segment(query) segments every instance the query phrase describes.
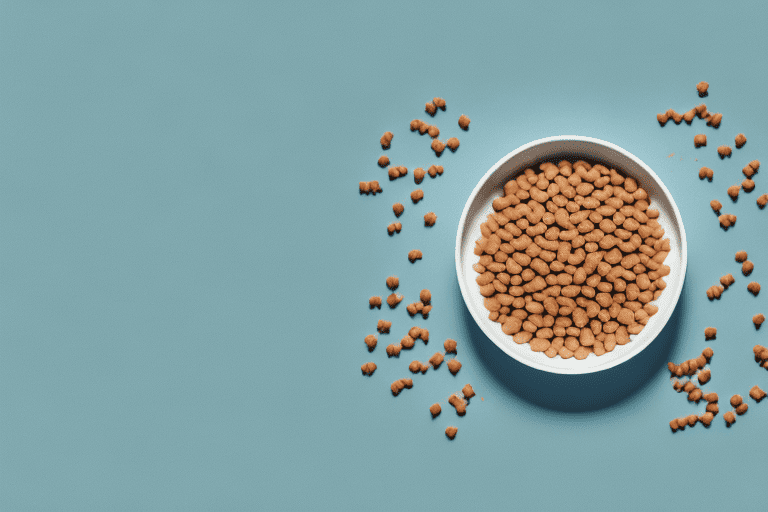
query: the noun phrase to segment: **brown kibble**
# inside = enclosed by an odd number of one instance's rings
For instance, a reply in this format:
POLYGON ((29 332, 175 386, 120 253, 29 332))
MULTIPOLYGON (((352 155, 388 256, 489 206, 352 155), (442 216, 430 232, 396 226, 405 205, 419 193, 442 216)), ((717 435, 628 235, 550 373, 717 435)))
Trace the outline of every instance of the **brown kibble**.
POLYGON ((402 347, 398 343, 397 345, 391 344, 387 346, 386 350, 388 357, 398 357, 400 353, 402 347))
POLYGON ((379 320, 377 324, 377 330, 380 334, 389 333, 392 323, 391 321, 379 320))
POLYGON ((399 285, 399 278, 396 276, 390 276, 386 278, 386 287, 393 291, 397 289, 399 285))
POLYGON ((711 392, 712 393, 707 393, 702 396, 703 399, 709 403, 717 403, 719 398, 718 397, 717 393, 711 392))
POLYGON ((716 200, 711 200, 710 205, 713 211, 717 214, 719 214, 721 209, 722 209, 722 205, 720 202, 716 200))
POLYGON ((428 213, 424 215, 424 222, 426 227, 430 227, 434 226, 435 223, 437 218, 436 214, 432 212, 428 212, 428 213))
POLYGON ((713 285, 707 290, 706 294, 710 301, 714 299, 720 299, 721 296, 723 291, 724 291, 724 287, 715 285, 713 285))
POLYGON ((438 137, 440 132, 439 128, 433 125, 432 125, 428 128, 427 132, 430 137, 434 139, 434 138, 438 137))
POLYGON ((740 191, 741 187, 740 185, 733 185, 727 189, 727 193, 731 198, 735 202, 737 198, 740 191))
POLYGON ((407 349, 411 349, 413 348, 415 344, 415 340, 409 335, 405 335, 401 340, 400 344, 403 348, 407 349))
POLYGON ((742 182, 741 186, 744 190, 744 191, 748 193, 755 189, 755 182, 750 179, 746 179, 742 182))
POLYGON ((379 296, 372 296, 369 300, 369 308, 372 309, 377 308, 381 309, 382 302, 382 298, 379 296))
POLYGON ((431 292, 427 289, 422 289, 420 293, 420 300, 423 304, 427 305, 430 304, 431 300, 431 292))
POLYGON ((462 130, 468 130, 469 125, 471 121, 470 120, 466 115, 461 115, 458 120, 458 124, 462 130))
POLYGON ((372 362, 369 362, 362 365, 361 368, 363 375, 367 375, 368 376, 372 375, 377 368, 376 364, 372 362))
POLYGON ((458 360, 454 359, 450 359, 447 363, 448 368, 450 372, 454 375, 456 375, 461 368, 461 364, 458 360))
POLYGON ((726 289, 730 286, 735 282, 735 279, 732 274, 729 273, 721 277, 720 280, 721 285, 726 289))
POLYGON ((403 300, 403 296, 399 294, 391 293, 387 298, 387 303, 391 309, 393 309, 403 300))
POLYGON ((444 170, 443 166, 439 165, 431 165, 427 171, 431 178, 435 178, 438 175, 442 175, 444 171, 444 170))
POLYGON ((391 385, 391 391, 394 396, 398 396, 401 391, 406 388, 410 389, 413 385, 412 379, 407 379, 403 378, 395 381, 391 385))
POLYGON ((376 336, 371 334, 372 335, 367 335, 364 340, 364 341, 368 348, 368 351, 371 352, 374 350, 377 345, 377 338, 376 336))
POLYGON ((689 401, 698 403, 699 402, 701 398, 703 393, 700 389, 696 388, 697 389, 694 389, 688 393, 688 399, 689 401))
POLYGON ((714 171, 710 168, 706 167, 702 167, 699 171, 699 178, 702 180, 706 178, 707 179, 711 182, 713 178, 714 174, 714 171))
POLYGON ((706 384, 711 378, 711 371, 708 369, 699 372, 698 376, 698 380, 701 385, 706 384))
POLYGON ((475 396, 476 394, 471 385, 470 384, 466 384, 462 389, 462 393, 467 400, 475 396))
POLYGON ((733 411, 729 411, 725 413, 723 417, 728 427, 730 427, 736 420, 735 416, 733 411))
POLYGON ((714 415, 717 415, 719 412, 719 407, 718 403, 714 402, 714 403, 710 402, 706 407, 706 412, 710 412, 714 415))
POLYGON ((747 139, 743 133, 739 133, 735 138, 735 144, 736 148, 740 148, 739 149, 745 145, 747 141, 747 139))
POLYGON ((706 97, 708 94, 708 89, 709 85, 707 82, 703 81, 697 84, 696 88, 700 97, 706 97))
POLYGON ((670 116, 665 113, 661 113, 657 114, 657 120, 661 126, 664 126, 668 120, 670 116))
POLYGON ((393 206, 393 211, 396 217, 398 217, 402 214, 404 210, 404 206, 400 203, 395 203, 393 206))
POLYGON ((707 125, 716 128, 718 128, 721 123, 723 117, 721 113, 715 113, 708 118, 707 125))
POLYGON ((389 149, 391 145, 391 142, 393 138, 393 136, 392 132, 386 131, 382 136, 380 140, 381 146, 384 149, 389 149))
POLYGON ((756 297, 759 293, 761 288, 759 283, 755 282, 750 282, 747 287, 748 291, 754 295, 756 297))
POLYGON ((698 421, 698 417, 694 414, 691 414, 686 417, 686 420, 688 424, 688 426, 692 427, 695 426, 698 421))
POLYGON ((459 139, 455 137, 450 137, 446 142, 446 146, 453 152, 455 152, 458 148, 460 144, 459 139))
POLYGON ((457 434, 458 429, 456 428, 458 427, 450 426, 446 428, 445 433, 448 438, 452 440, 454 439, 457 434))
POLYGON ((719 222, 721 227, 726 230, 731 226, 735 225, 736 219, 736 215, 728 214, 723 214, 718 217, 719 222))
POLYGON ((765 316, 762 314, 755 314, 752 319, 756 329, 759 329, 761 325, 765 320, 765 316))
POLYGON ((752 176, 758 172, 760 164, 759 160, 754 160, 745 166, 742 170, 743 174, 748 178, 752 178, 752 176))
POLYGON ((414 169, 414 181, 416 184, 420 184, 423 180, 426 175, 426 171, 422 168, 419 167, 414 169))
POLYGON ((410 371, 415 374, 421 372, 422 368, 422 364, 418 361, 414 360, 409 365, 409 371, 410 371))
POLYGON ((437 403, 432 404, 429 409, 433 419, 434 418, 437 417, 441 412, 441 406, 437 403))
POLYGON ((737 407, 736 407, 735 411, 738 415, 742 415, 747 412, 748 408, 748 404, 746 403, 742 403, 742 404, 737 407))
POLYGON ((453 394, 449 397, 448 401, 456 410, 456 411, 459 416, 463 416, 466 412, 466 402, 455 394, 453 394))
POLYGON ((697 148, 704 146, 706 146, 707 142, 707 138, 706 135, 702 134, 696 134, 694 138, 694 146, 697 148))
POLYGON ((360 194, 366 194, 364 195, 373 194, 374 196, 379 192, 383 192, 378 182, 374 180, 375 181, 363 182, 359 182, 359 188, 360 194))
POLYGON ((744 276, 749 276, 752 272, 754 268, 754 264, 750 261, 748 260, 743 262, 742 267, 742 272, 744 276))
POLYGON ((759 403, 762 399, 766 397, 766 392, 762 390, 759 386, 755 385, 751 389, 749 393, 750 397, 754 399, 755 401, 759 403))
POLYGON ((714 414, 710 412, 705 412, 704 414, 698 417, 699 422, 700 422, 706 427, 710 427, 711 423, 714 418, 714 414))
POLYGON ((747 260, 748 256, 747 252, 745 251, 738 251, 735 255, 735 261, 741 263, 745 262, 747 260))
POLYGON ((760 209, 763 209, 768 203, 768 193, 760 195, 757 200, 757 204, 760 209))
POLYGON ((415 119, 410 122, 410 129, 411 131, 415 131, 419 129, 423 123, 423 121, 416 119, 415 119))
POLYGON ((390 181, 396 180, 400 177, 407 175, 408 171, 406 167, 402 166, 393 166, 388 168, 388 176, 390 181))
POLYGON ((378 165, 383 168, 389 166, 390 162, 389 158, 385 155, 381 156, 378 160, 378 165))
POLYGON ((413 203, 416 204, 424 197, 424 193, 422 189, 415 189, 410 195, 411 198, 413 203))
POLYGON ((439 367, 442 363, 444 359, 443 353, 437 352, 429 359, 429 363, 433 366, 434 369, 438 369, 439 367))
POLYGON ((675 432, 678 430, 677 421, 677 419, 672 419, 669 424, 672 431, 675 432))
POLYGON ((416 260, 421 260, 423 256, 421 251, 419 250, 410 250, 408 254, 408 258, 411 263, 415 263, 416 260))
POLYGON ((712 340, 716 338, 717 329, 713 327, 707 327, 704 332, 705 336, 705 340, 712 340))
POLYGON ((423 122, 419 125, 418 130, 421 136, 428 132, 428 130, 430 126, 428 123, 423 122))
POLYGON ((433 104, 437 107, 444 111, 446 110, 446 101, 442 98, 438 97, 434 97, 436 98, 433 98, 433 104))
POLYGON ((446 353, 451 353, 456 354, 457 352, 457 343, 455 340, 451 339, 447 339, 444 343, 444 349, 446 353))
POLYGON ((733 150, 729 147, 731 146, 723 145, 717 148, 718 155, 719 155, 722 160, 726 157, 730 157, 733 150))
POLYGON ((438 140, 440 139, 434 138, 431 144, 431 149, 435 152, 436 156, 440 156, 445 149, 446 145, 442 141, 438 140))
POLYGON ((425 105, 425 112, 431 116, 434 116, 437 110, 437 106, 432 102, 427 102, 425 105))
POLYGON ((711 347, 706 347, 702 352, 702 354, 706 359, 708 362, 713 356, 713 349, 709 348, 711 347))
POLYGON ((743 401, 743 399, 740 395, 736 394, 731 397, 730 402, 731 406, 735 408, 739 406, 743 401))
POLYGON ((387 230, 389 235, 391 236, 395 234, 396 233, 400 233, 400 232, 402 228, 402 224, 400 222, 396 222, 388 225, 387 230))

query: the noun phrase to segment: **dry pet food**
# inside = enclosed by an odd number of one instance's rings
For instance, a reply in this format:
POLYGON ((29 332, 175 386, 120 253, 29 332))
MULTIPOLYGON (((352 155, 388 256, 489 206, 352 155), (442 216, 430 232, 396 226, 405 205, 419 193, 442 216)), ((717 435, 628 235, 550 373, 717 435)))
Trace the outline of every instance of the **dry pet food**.
POLYGON ((446 142, 446 146, 453 152, 455 152, 458 148, 460 144, 459 139, 455 137, 450 137, 446 142))
POLYGON ((697 377, 700 384, 703 385, 710 381, 711 379, 711 370, 708 369, 700 371, 697 377))
POLYGON ((362 365, 361 368, 363 374, 368 376, 372 375, 377 368, 376 364, 372 362, 369 362, 362 365))
POLYGON ((737 198, 740 191, 741 187, 740 185, 733 185, 727 189, 727 193, 731 198, 735 202, 737 198))
POLYGON ((389 333, 392 323, 391 321, 381 320, 379 320, 377 324, 377 331, 381 334, 389 333))
POLYGON ((739 251, 735 253, 735 261, 741 263, 745 262, 748 259, 748 255, 746 251, 739 251))
POLYGON ((414 181, 416 184, 420 184, 423 180, 426 174, 426 171, 422 168, 417 168, 415 169, 414 170, 414 181))
POLYGON ((397 345, 391 344, 387 346, 386 351, 388 357, 398 357, 400 353, 402 347, 398 344, 397 345))
POLYGON ((431 144, 431 149, 435 152, 436 156, 440 156, 445 149, 445 143, 444 143, 438 139, 434 139, 431 144))
POLYGON ((707 179, 711 182, 713 178, 714 174, 713 170, 710 168, 706 167, 702 167, 699 171, 699 178, 702 180, 706 178, 707 179))
POLYGON ((749 393, 750 397, 754 399, 755 401, 759 403, 762 399, 766 397, 766 392, 762 390, 759 386, 755 385, 751 389, 749 393))
POLYGON ((382 302, 382 298, 379 296, 372 296, 369 300, 369 308, 372 309, 377 308, 381 309, 382 302))
POLYGON ((450 372, 454 375, 458 373, 461 368, 461 364, 458 360, 454 359, 450 359, 447 363, 448 368, 450 372))
POLYGON ((715 113, 709 117, 708 116, 707 125, 716 128, 718 128, 720 125, 723 117, 721 113, 715 113))
POLYGON ((387 298, 387 303, 390 308, 393 309, 403 300, 403 296, 399 294, 391 293, 387 298))
POLYGON ((391 145, 391 142, 393 138, 393 136, 392 132, 386 131, 382 136, 380 140, 381 146, 384 149, 389 149, 391 145))
POLYGON ((745 190, 744 191, 748 193, 755 189, 755 182, 748 178, 742 181, 741 187, 745 190))
POLYGON ((732 274, 729 273, 721 277, 720 280, 721 285, 726 289, 730 286, 735 282, 735 279, 732 274))
POLYGON ((409 335, 406 335, 401 339, 400 344, 404 349, 411 349, 414 347, 415 343, 415 339, 409 335))
POLYGON ((458 415, 461 416, 465 415, 466 411, 466 402, 455 394, 452 394, 448 400, 449 404, 455 408, 458 415))
POLYGON ((397 289, 399 286, 399 278, 396 276, 390 276, 386 278, 386 287, 393 291, 397 289))
POLYGON ((436 214, 432 212, 428 212, 428 213, 424 215, 424 218, 425 226, 428 227, 434 226, 435 223, 437 218, 436 214))
POLYGON ((706 135, 702 134, 696 134, 694 138, 694 146, 697 148, 704 146, 706 146, 707 142, 707 138, 706 135))
POLYGON ((371 334, 372 335, 367 335, 364 340, 364 341, 368 348, 369 352, 372 352, 375 348, 377 344, 377 338, 376 336, 371 334))
POLYGON ((434 116, 437 110, 437 109, 436 105, 432 102, 427 102, 425 105, 425 112, 431 116, 434 116))
POLYGON ((424 373, 428 370, 429 366, 418 361, 414 360, 409 365, 409 371, 410 371, 415 374, 420 372, 424 373))
POLYGON ((413 263, 417 260, 421 260, 423 256, 422 252, 419 250, 410 250, 408 254, 408 258, 411 263, 413 263))
POLYGON ((398 217, 403 213, 404 209, 404 205, 398 202, 393 205, 393 211, 396 217, 398 217))
POLYGON ((467 400, 475 396, 476 394, 470 384, 466 384, 462 389, 462 393, 467 400))
POLYGON ((429 409, 431 414, 433 418, 437 417, 441 412, 441 407, 438 403, 434 403, 436 404, 431 405, 429 409))
POLYGON ((719 213, 722 208, 722 204, 717 200, 713 200, 709 203, 713 211, 717 214, 719 214, 719 213))
POLYGON ((744 276, 749 276, 752 272, 754 268, 754 264, 751 261, 747 260, 742 263, 742 272, 744 276))
POLYGON ((396 396, 405 388, 410 389, 413 387, 413 383, 412 379, 405 378, 394 381, 391 385, 391 390, 393 395, 396 396))
POLYGON ((742 415, 747 412, 748 408, 748 404, 746 403, 742 403, 742 404, 738 406, 735 410, 736 414, 741 415, 742 415))
POLYGON ((439 165, 434 165, 430 166, 427 172, 430 176, 431 178, 435 178, 438 175, 442 175, 444 171, 444 170, 443 166, 439 165))
POLYGON ((755 356, 755 361, 762 363, 768 361, 768 348, 758 344, 753 347, 753 351, 755 356))
POLYGON ((752 178, 753 175, 758 172, 761 163, 757 160, 753 160, 742 169, 743 174, 748 178, 752 178))
POLYGON ((444 343, 444 349, 446 353, 446 354, 451 353, 456 354, 457 352, 457 343, 455 340, 451 339, 447 339, 444 343))
POLYGON ((415 119, 410 122, 410 128, 411 132, 419 130, 420 127, 424 124, 422 120, 415 119))
POLYGON ((713 327, 707 327, 704 332, 705 336, 705 340, 712 340, 716 338, 717 329, 713 327))
POLYGON ((462 130, 468 130, 469 125, 471 121, 466 115, 461 115, 458 120, 458 124, 462 130))
POLYGON ((434 369, 438 369, 439 367, 442 363, 444 359, 443 353, 437 352, 429 359, 429 363, 433 366, 434 369))
POLYGON ((730 402, 731 406, 735 408, 739 406, 743 401, 743 399, 740 395, 736 394, 731 397, 730 402))
POLYGON ((457 434, 458 429, 454 426, 450 426, 446 428, 445 433, 448 438, 452 440, 454 439, 457 434))
POLYGON ((714 414, 710 412, 705 412, 704 414, 698 417, 699 422, 700 422, 706 427, 710 427, 711 423, 714 418, 714 414))
POLYGON ((733 411, 729 411, 725 413, 723 417, 728 427, 729 427, 734 423, 735 423, 736 419, 733 411))
POLYGON ((388 175, 390 182, 400 177, 406 176, 408 172, 407 168, 403 166, 393 166, 388 169, 388 175))
POLYGON ((708 89, 709 85, 707 82, 703 81, 697 84, 696 88, 700 97, 704 97, 708 95, 708 89))
POLYGON ((392 236, 396 233, 400 233, 402 228, 402 224, 400 222, 396 222, 388 225, 387 230, 389 235, 392 236))
POLYGON ((737 220, 737 216, 733 214, 723 214, 718 217, 719 222, 721 227, 726 230, 730 227, 734 226, 737 220))
POLYGON ((765 316, 762 314, 755 314, 752 319, 756 329, 759 329, 761 325, 765 320, 765 316))
POLYGON ((359 186, 360 194, 367 194, 365 195, 371 194, 376 195, 376 193, 383 192, 378 182, 379 181, 375 181, 363 182, 359 182, 359 186))
POLYGON ((750 282, 747 287, 748 291, 754 295, 756 297, 759 293, 761 288, 759 283, 755 282, 750 282))
POLYGON ((712 392, 710 393, 704 394, 702 398, 707 402, 711 404, 712 403, 717 403, 719 399, 717 393, 712 392))
POLYGON ((433 104, 437 107, 444 111, 446 110, 446 101, 442 98, 438 97, 434 97, 436 98, 433 98, 433 104))
POLYGON ((385 154, 378 159, 378 165, 383 168, 387 167, 390 163, 389 159, 385 154))
POLYGON ((434 139, 438 137, 440 132, 439 128, 433 125, 432 125, 428 128, 427 132, 430 137, 434 139))
POLYGON ((420 299, 423 304, 427 305, 431 303, 431 292, 427 289, 422 289, 420 292, 420 299))
POLYGON ((743 133, 739 133, 735 138, 735 144, 736 148, 740 148, 744 146, 746 144, 747 140, 747 139, 743 133))
POLYGON ((428 130, 430 126, 428 123, 422 122, 422 123, 418 128, 420 135, 423 135, 428 132, 428 130))
POLYGON ((726 157, 730 157, 732 152, 732 150, 730 146, 724 145, 720 145, 717 149, 718 154, 722 160, 726 157))
POLYGON ((413 191, 412 191, 410 195, 410 196, 412 200, 413 204, 417 204, 424 197, 424 193, 422 189, 417 189, 413 191))
POLYGON ((505 184, 503 195, 493 201, 494 212, 481 226, 482 238, 476 241, 475 253, 479 258, 477 283, 490 319, 502 325, 502 331, 519 344, 529 343, 532 350, 548 355, 584 359, 592 353, 601 355, 629 342, 631 334, 638 334, 658 308, 649 303, 659 297, 666 285, 663 278, 671 272, 663 262, 670 250, 670 243, 657 219, 656 211, 648 215, 650 197, 635 179, 598 164, 593 166, 581 160, 573 163, 564 160, 557 165, 545 161, 539 167, 539 173, 529 168, 505 184), (569 337, 559 347, 552 345, 565 334, 569 337))

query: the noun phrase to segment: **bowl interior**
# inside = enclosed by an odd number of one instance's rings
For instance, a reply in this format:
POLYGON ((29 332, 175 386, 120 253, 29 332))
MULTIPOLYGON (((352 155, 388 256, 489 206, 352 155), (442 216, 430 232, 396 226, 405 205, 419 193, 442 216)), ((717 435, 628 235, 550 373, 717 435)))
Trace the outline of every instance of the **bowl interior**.
POLYGON ((669 192, 655 173, 635 156, 612 144, 598 139, 575 136, 560 136, 540 140, 524 145, 503 158, 489 170, 473 191, 463 211, 457 235, 456 257, 457 273, 462 294, 470 312, 484 333, 508 355, 529 366, 549 372, 578 374, 604 370, 626 361, 647 347, 661 331, 673 312, 683 286, 687 261, 685 233, 679 211, 669 192), (592 353, 585 360, 563 359, 558 355, 553 358, 532 351, 528 344, 519 345, 501 331, 501 325, 489 319, 475 280, 478 274, 471 267, 479 259, 474 253, 475 241, 481 237, 480 226, 493 210, 491 202, 502 194, 504 184, 518 173, 542 161, 558 162, 564 159, 574 162, 579 159, 623 171, 626 175, 634 177, 649 194, 651 207, 660 210, 658 221, 665 230, 665 237, 669 238, 671 250, 665 261, 672 271, 664 279, 668 285, 658 299, 651 302, 660 308, 638 335, 631 335, 631 342, 599 357, 592 353))

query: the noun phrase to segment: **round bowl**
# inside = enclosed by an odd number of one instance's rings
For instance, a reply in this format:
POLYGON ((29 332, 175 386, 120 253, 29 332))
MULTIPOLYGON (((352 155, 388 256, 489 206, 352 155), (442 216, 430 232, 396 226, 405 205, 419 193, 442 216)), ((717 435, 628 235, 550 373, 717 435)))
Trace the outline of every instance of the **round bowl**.
POLYGON ((555 136, 534 141, 522 146, 508 154, 491 167, 475 187, 465 205, 458 227, 455 254, 457 275, 463 298, 472 316, 489 339, 508 355, 526 365, 543 371, 562 374, 584 374, 605 370, 627 361, 642 351, 656 338, 672 315, 682 290, 687 264, 687 250, 686 237, 680 213, 669 191, 657 175, 641 160, 627 151, 611 143, 594 138, 579 136, 555 136), (519 345, 502 332, 501 325, 490 320, 475 279, 478 275, 471 266, 479 259, 474 253, 475 241, 481 237, 480 226, 493 211, 492 201, 501 195, 505 183, 516 174, 541 161, 557 162, 564 159, 574 162, 579 159, 617 169, 634 178, 649 194, 651 207, 660 211, 658 220, 670 241, 671 250, 664 263, 672 270, 664 279, 667 285, 660 297, 653 302, 659 309, 639 334, 630 336, 631 342, 622 346, 617 345, 613 351, 598 357, 593 353, 583 360, 563 359, 558 355, 551 359, 543 353, 532 351, 528 343, 519 345))

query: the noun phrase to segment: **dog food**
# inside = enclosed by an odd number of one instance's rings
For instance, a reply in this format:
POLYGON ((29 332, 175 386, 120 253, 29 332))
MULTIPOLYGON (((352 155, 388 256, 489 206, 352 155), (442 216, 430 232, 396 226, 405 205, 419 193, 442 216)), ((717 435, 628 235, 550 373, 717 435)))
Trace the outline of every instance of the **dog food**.
POLYGON ((392 236, 396 233, 400 233, 402 228, 402 224, 400 222, 396 222, 388 225, 387 229, 388 235, 392 236))
POLYGON ((437 403, 432 404, 429 409, 432 416, 432 418, 436 418, 441 412, 441 406, 437 403))
POLYGON ((711 182, 713 178, 714 174, 713 170, 710 168, 706 167, 702 167, 699 171, 699 176, 700 180, 707 179, 711 182))
POLYGON ((708 403, 717 403, 719 399, 717 393, 711 392, 712 393, 707 393, 702 396, 703 399, 708 403))
MULTIPOLYGON (((721 113, 715 113, 709 117, 707 121, 707 125, 716 128, 718 128, 720 125, 723 117, 721 113)), ((730 154, 730 147, 729 149, 729 156, 730 154)))
POLYGON ((462 389, 462 393, 464 396, 464 398, 468 400, 476 395, 471 385, 470 384, 466 384, 462 389))
POLYGON ((742 169, 743 174, 748 178, 752 179, 752 176, 758 172, 761 163, 757 160, 753 160, 742 169))
POLYGON ((462 130, 468 130, 469 125, 471 121, 466 115, 461 115, 458 120, 458 124, 462 130))
POLYGON ((709 300, 720 299, 721 295, 724 290, 724 287, 722 286, 713 285, 708 289, 706 293, 709 300))
POLYGON ((762 314, 755 314, 752 319, 756 329, 759 329, 761 325, 765 320, 765 316, 762 314))
POLYGON ((735 202, 739 194, 741 187, 740 185, 733 185, 727 189, 727 193, 731 198, 734 202, 735 202))
POLYGON ((743 399, 740 395, 736 394, 731 397, 730 402, 731 406, 735 408, 739 406, 743 401, 743 399))
POLYGON ((385 154, 378 159, 378 165, 382 168, 383 168, 387 167, 390 163, 389 159, 385 154))
POLYGON ((454 426, 450 426, 446 428, 445 433, 448 438, 452 440, 456 437, 458 429, 454 426))
POLYGON ((458 415, 461 416, 465 415, 466 411, 466 402, 455 394, 452 394, 448 400, 449 404, 455 408, 458 415))
POLYGON ((725 413, 723 417, 728 427, 729 427, 734 423, 735 423, 736 419, 733 411, 729 411, 725 413))
POLYGON ((713 327, 707 327, 704 332, 705 336, 705 340, 712 340, 716 338, 717 329, 713 327))
MULTIPOLYGON (((679 365, 672 362, 668 362, 668 368, 671 374, 681 377, 684 375, 691 375, 695 374, 697 370, 704 367, 707 362, 712 358, 714 351, 709 347, 704 349, 699 357, 685 361, 679 365)), ((692 382, 688 381, 683 385, 683 390, 687 393, 689 393, 696 388, 692 382)))
POLYGON ((368 376, 372 375, 377 368, 376 364, 372 362, 369 362, 362 365, 361 368, 363 375, 368 375, 368 376))
POLYGON ((755 401, 759 403, 762 399, 766 397, 766 392, 762 390, 759 386, 755 385, 751 389, 749 393, 750 397, 754 399, 755 401))
POLYGON ((382 149, 389 149, 391 145, 391 142, 393 138, 393 133, 388 131, 381 136, 380 142, 382 149))
POLYGON ((430 166, 427 172, 430 176, 431 178, 435 178, 438 175, 442 175, 444 171, 444 170, 443 166, 439 165, 434 165, 430 166))
POLYGON ((391 344, 387 346, 386 351, 388 357, 398 357, 400 353, 402 347, 398 343, 397 345, 391 344))
POLYGON ((420 184, 423 180, 426 174, 426 172, 424 169, 419 167, 419 168, 414 169, 414 181, 416 184, 420 184))
POLYGON ((724 145, 720 145, 717 149, 718 154, 722 160, 726 157, 730 157, 732 152, 732 150, 730 146, 724 145))
POLYGON ((435 224, 437 217, 433 212, 428 212, 428 213, 424 215, 424 222, 426 227, 431 227, 435 224))
POLYGON ((388 169, 388 176, 390 181, 395 180, 400 177, 406 176, 408 172, 407 168, 403 166, 393 166, 388 169))
POLYGON ((364 340, 364 341, 368 348, 369 352, 372 352, 375 348, 377 344, 377 338, 376 336, 371 334, 372 335, 367 335, 364 340))
POLYGON ((408 258, 411 263, 415 263, 416 260, 421 260, 423 256, 422 252, 419 250, 410 250, 408 254, 408 258))
POLYGON ((746 178, 748 179, 743 180, 741 186, 744 190, 744 191, 748 193, 755 189, 755 183, 753 180, 746 178))
POLYGON ((399 294, 391 293, 387 298, 387 303, 390 308, 393 309, 403 300, 403 296, 399 294))
POLYGON ((369 300, 369 308, 372 309, 376 308, 381 309, 382 301, 382 300, 381 296, 372 296, 369 300))
POLYGON ((709 203, 713 211, 717 214, 719 214, 719 213, 722 208, 722 204, 717 200, 713 200, 709 203))
POLYGON ((439 128, 433 125, 432 125, 428 128, 427 132, 429 136, 433 139, 437 138, 439 136, 440 132, 439 128))
POLYGON ((700 371, 697 377, 700 384, 703 385, 710 381, 711 379, 711 370, 708 369, 700 371))
POLYGON ((415 302, 417 303, 412 303, 407 306, 406 309, 408 313, 411 317, 421 313, 423 318, 426 319, 428 315, 431 310, 431 306, 427 306, 420 302, 415 302))
POLYGON ((451 359, 446 363, 450 372, 454 375, 458 373, 461 368, 461 364, 458 360, 454 359, 451 359))
POLYGON ((437 108, 434 102, 427 102, 425 105, 425 112, 431 116, 434 116, 437 110, 437 108))
POLYGON ((433 366, 434 369, 438 369, 444 360, 444 356, 441 352, 437 352, 429 359, 429 363, 433 366))
POLYGON ((399 278, 396 276, 390 276, 386 278, 386 287, 393 291, 397 289, 399 286, 399 278))
POLYGON ((393 205, 393 211, 396 217, 398 217, 403 213, 404 209, 404 205, 398 202, 393 205))
POLYGON ((457 343, 455 340, 451 339, 447 339, 444 343, 444 349, 447 355, 449 353, 457 354, 457 343))
POLYGON ((750 282, 747 287, 748 291, 754 295, 756 297, 759 293, 761 288, 759 283, 755 282, 750 282))
POLYGON ((704 97, 708 95, 708 89, 709 85, 707 82, 703 81, 697 84, 696 88, 700 97, 704 97))
POLYGON ((707 138, 706 135, 702 134, 698 134, 694 136, 694 146, 697 148, 701 147, 706 146, 707 142, 707 138))
POLYGON ((391 390, 393 395, 396 396, 404 389, 410 389, 413 387, 413 383, 412 379, 407 378, 403 378, 395 381, 391 385, 391 390))
POLYGON ((735 146, 740 149, 742 147, 746 144, 747 140, 744 134, 743 133, 739 133, 735 138, 735 146))
POLYGON ((377 331, 381 334, 389 334, 392 323, 391 321, 379 320, 377 324, 377 331))
POLYGON ((424 195, 424 193, 422 189, 417 189, 413 191, 412 191, 410 195, 410 196, 412 200, 413 204, 417 204, 419 201, 423 199, 424 195))
POLYGON ((719 412, 719 407, 718 403, 714 402, 716 403, 708 403, 706 407, 706 412, 710 412, 714 415, 717 415, 719 412))
POLYGON ((735 282, 735 279, 732 274, 729 273, 721 277, 720 280, 721 285, 726 289, 730 286, 735 282))
POLYGON ((409 371, 410 371, 415 374, 420 372, 425 373, 428 369, 429 366, 421 363, 419 361, 413 360, 409 365, 409 371))
POLYGON ((735 261, 741 263, 745 262, 747 260, 748 256, 747 252, 742 250, 735 253, 735 261))
POLYGON ((748 408, 748 404, 746 403, 742 403, 742 404, 738 406, 735 410, 736 414, 741 415, 742 415, 747 412, 748 408))
POLYGON ((768 361, 768 348, 758 344, 753 347, 753 351, 755 356, 755 360, 762 363, 768 361))
POLYGON ((458 148, 460 144, 459 139, 455 137, 450 137, 446 142, 446 146, 453 152, 455 152, 458 148))
POLYGON ((401 339, 400 344, 401 346, 406 349, 411 349, 414 347, 415 343, 415 339, 409 335, 406 335, 401 339))
POLYGON ((710 427, 711 423, 714 418, 714 414, 710 412, 705 412, 704 414, 698 417, 699 422, 700 422, 706 427, 710 427))
POLYGON ((424 123, 423 121, 416 119, 415 119, 410 122, 410 129, 412 132, 415 131, 419 130, 419 129, 424 123))
POLYGON ((433 98, 433 104, 437 107, 444 111, 446 110, 446 101, 442 98, 438 97, 434 97, 436 98, 433 98))
POLYGON ((440 156, 445 149, 446 146, 445 143, 436 138, 432 141, 431 145, 431 149, 435 152, 436 156, 440 156))
POLYGON ((752 272, 754 268, 754 264, 751 261, 747 260, 742 263, 742 272, 744 276, 749 276, 752 272))
POLYGON ((375 197, 376 193, 383 192, 378 182, 374 180, 375 181, 363 182, 359 182, 359 188, 360 194, 366 194, 364 195, 373 194, 375 197))
POLYGON ((725 230, 735 225, 737 218, 737 216, 733 214, 723 214, 718 217, 719 222, 721 227, 725 230))

